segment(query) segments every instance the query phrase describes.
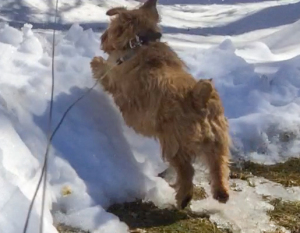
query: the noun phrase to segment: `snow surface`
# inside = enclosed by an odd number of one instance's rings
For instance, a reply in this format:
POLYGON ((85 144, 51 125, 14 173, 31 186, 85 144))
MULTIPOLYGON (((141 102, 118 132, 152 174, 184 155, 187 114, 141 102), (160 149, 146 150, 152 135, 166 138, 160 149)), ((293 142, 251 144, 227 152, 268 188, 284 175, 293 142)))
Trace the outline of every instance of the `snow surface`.
MULTIPOLYGON (((300 1, 290 0, 277 1, 233 0, 222 1, 194 0, 179 1, 175 0, 160 0, 159 10, 162 14, 163 40, 167 41, 187 64, 192 74, 197 78, 213 78, 222 98, 230 125, 230 131, 233 138, 232 154, 234 159, 245 159, 263 163, 273 163, 285 160, 300 153, 300 46, 299 38, 300 18, 300 1)), ((0 6, 0 62, 0 233, 18 233, 22 231, 28 207, 40 174, 47 140, 47 125, 51 86, 51 60, 52 28, 58 29, 56 44, 55 69, 55 92, 53 125, 57 124, 67 107, 93 85, 89 63, 94 55, 105 56, 99 48, 101 30, 109 20, 104 13, 109 7, 122 5, 137 6, 138 2, 121 0, 59 1, 59 24, 53 24, 54 1, 36 0, 2 0, 0 6)), ((54 225, 59 222, 93 232, 104 233, 127 232, 128 227, 115 216, 104 210, 110 205, 140 198, 153 201, 159 208, 174 204, 174 192, 163 179, 156 176, 167 167, 160 158, 159 145, 153 140, 139 136, 126 127, 112 99, 98 87, 76 105, 70 113, 54 139, 50 153, 47 199, 44 233, 57 233, 54 225), (72 191, 68 196, 64 194, 65 189, 72 191)), ((266 210, 274 208, 261 197, 269 195, 287 200, 300 200, 300 188, 287 189, 261 178, 254 178, 255 187, 250 187, 245 181, 235 181, 240 191, 231 190, 231 198, 228 204, 220 205, 211 198, 191 204, 195 211, 208 211, 211 215, 211 220, 236 232, 255 233, 260 230, 271 230, 276 227, 266 215, 266 210)), ((30 233, 38 232, 41 203, 40 192, 30 222, 30 233)), ((205 173, 200 168, 194 182, 202 185, 210 192, 205 173)))

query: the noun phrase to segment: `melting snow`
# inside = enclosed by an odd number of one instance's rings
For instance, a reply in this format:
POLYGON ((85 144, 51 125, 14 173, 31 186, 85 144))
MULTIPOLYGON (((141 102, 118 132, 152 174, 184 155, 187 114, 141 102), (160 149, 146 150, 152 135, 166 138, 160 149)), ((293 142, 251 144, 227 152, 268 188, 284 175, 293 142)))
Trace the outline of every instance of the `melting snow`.
MULTIPOLYGON (((260 25, 256 31, 251 19, 235 26, 225 26, 244 19, 245 15, 259 14, 260 10, 277 10, 282 8, 283 13, 293 5, 298 8, 299 1, 266 1, 246 3, 236 0, 224 5, 200 5, 204 0, 194 4, 188 1, 184 5, 162 0, 159 8, 163 16, 162 25, 166 33, 164 37, 188 65, 192 74, 197 78, 213 78, 223 100, 234 144, 232 150, 234 159, 241 158, 263 163, 274 163, 299 155, 300 149, 300 95, 300 74, 298 29, 300 21, 275 25, 260 25)), ((153 140, 141 137, 126 127, 114 103, 101 87, 97 87, 71 111, 54 140, 50 153, 48 185, 45 221, 45 233, 58 233, 54 226, 58 222, 94 232, 117 233, 127 232, 128 227, 115 216, 104 211, 109 205, 141 198, 152 201, 161 208, 174 203, 174 192, 163 179, 156 176, 167 167, 160 158, 159 145, 153 140), (70 195, 63 195, 66 188, 70 191, 70 195)), ((21 233, 29 204, 39 177, 46 143, 46 130, 49 108, 51 77, 51 29, 42 30, 41 22, 50 23, 45 15, 49 8, 45 1, 26 1, 21 7, 33 9, 28 15, 21 14, 18 7, 7 8, 11 1, 0 1, 1 9, 14 9, 23 20, 14 19, 8 11, 0 10, 0 17, 14 26, 22 25, 21 31, 5 23, 0 25, 0 208, 0 233, 21 233)), ((53 125, 57 124, 67 107, 93 85, 89 64, 92 57, 96 55, 105 56, 99 48, 100 33, 94 31, 96 22, 105 25, 108 19, 104 15, 106 8, 123 4, 133 6, 138 3, 131 1, 94 1, 75 7, 72 3, 62 0, 59 4, 72 6, 69 11, 61 9, 61 30, 65 25, 70 29, 57 33, 55 64, 55 92, 53 125), (82 28, 78 25, 83 15, 87 16, 82 28)), ((300 200, 300 187, 288 189, 261 178, 254 178, 255 187, 251 187, 244 181, 234 180, 239 192, 233 190, 229 204, 221 205, 210 198, 192 203, 194 211, 208 211, 211 215, 211 220, 236 231, 248 233, 274 229, 275 225, 271 222, 265 211, 274 208, 262 198, 265 194, 287 200, 300 200)), ((41 193, 39 193, 30 223, 29 233, 37 233, 41 206, 41 193)), ((199 171, 195 182, 202 185, 210 193, 206 177, 199 171)), ((221 3, 216 0, 211 3, 221 3)))

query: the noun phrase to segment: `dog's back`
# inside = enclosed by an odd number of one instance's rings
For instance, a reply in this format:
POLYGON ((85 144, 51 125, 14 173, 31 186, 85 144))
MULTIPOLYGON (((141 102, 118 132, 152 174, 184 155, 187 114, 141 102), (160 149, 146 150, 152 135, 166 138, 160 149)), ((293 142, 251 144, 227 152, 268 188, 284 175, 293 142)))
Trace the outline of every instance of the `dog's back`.
POLYGON ((161 124, 178 114, 181 115, 178 111, 183 111, 186 106, 186 99, 196 82, 185 70, 185 65, 171 49, 165 44, 161 42, 154 42, 146 47, 141 47, 134 57, 130 59, 113 71, 113 75, 111 75, 111 85, 115 85, 115 90, 112 94, 116 103, 119 107, 127 124, 147 136, 156 136, 161 124))
MULTIPOLYGON (((185 125, 191 122, 194 124, 205 121, 211 122, 221 120, 217 118, 224 118, 224 113, 222 104, 217 92, 213 86, 212 81, 208 80, 200 80, 198 83, 186 70, 186 66, 173 50, 167 44, 160 42, 154 42, 147 46, 140 49, 134 58, 119 66, 114 72, 112 79, 115 87, 115 93, 112 93, 116 103, 119 107, 127 124, 146 136, 151 136, 158 137, 160 133, 168 122, 172 122, 173 125, 185 125)), ((173 129, 181 135, 185 129, 173 129)), ((189 126, 188 128, 195 126, 189 126)))

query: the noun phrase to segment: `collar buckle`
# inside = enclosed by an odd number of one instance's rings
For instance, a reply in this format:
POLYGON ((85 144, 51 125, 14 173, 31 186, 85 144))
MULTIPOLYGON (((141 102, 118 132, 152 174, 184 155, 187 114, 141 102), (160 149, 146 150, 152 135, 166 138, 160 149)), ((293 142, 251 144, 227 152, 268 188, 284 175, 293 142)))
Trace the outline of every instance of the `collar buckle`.
POLYGON ((139 36, 137 35, 135 35, 135 38, 130 40, 129 43, 129 45, 131 49, 135 48, 139 46, 142 46, 142 41, 141 41, 139 36))

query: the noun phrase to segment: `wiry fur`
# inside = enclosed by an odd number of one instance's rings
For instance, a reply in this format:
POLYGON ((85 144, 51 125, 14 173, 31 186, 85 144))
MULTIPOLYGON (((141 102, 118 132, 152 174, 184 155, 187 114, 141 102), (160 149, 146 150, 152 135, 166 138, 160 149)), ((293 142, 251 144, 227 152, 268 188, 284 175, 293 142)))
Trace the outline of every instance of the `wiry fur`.
POLYGON ((177 173, 177 181, 173 186, 177 192, 176 196, 178 208, 185 208, 192 198, 194 169, 192 165, 193 159, 197 156, 201 156, 209 167, 213 197, 220 202, 226 203, 229 197, 228 188, 228 180, 229 170, 228 166, 230 138, 228 132, 228 126, 220 98, 211 80, 201 80, 197 82, 186 70, 185 64, 165 42, 154 41, 144 46, 136 48, 133 57, 113 69, 102 79, 102 75, 121 57, 129 52, 128 43, 137 34, 148 32, 159 32, 158 22, 159 18, 156 8, 156 0, 149 0, 142 7, 132 10, 127 10, 123 8, 116 8, 109 10, 107 14, 114 17, 109 26, 102 36, 102 49, 110 55, 107 61, 100 57, 95 57, 91 63, 94 78, 99 79, 104 89, 112 95, 124 118, 125 122, 137 132, 148 137, 153 137, 159 140, 161 146, 163 158, 168 161, 170 165, 174 167, 177 173))

